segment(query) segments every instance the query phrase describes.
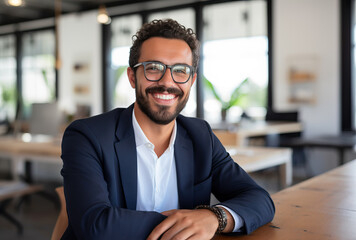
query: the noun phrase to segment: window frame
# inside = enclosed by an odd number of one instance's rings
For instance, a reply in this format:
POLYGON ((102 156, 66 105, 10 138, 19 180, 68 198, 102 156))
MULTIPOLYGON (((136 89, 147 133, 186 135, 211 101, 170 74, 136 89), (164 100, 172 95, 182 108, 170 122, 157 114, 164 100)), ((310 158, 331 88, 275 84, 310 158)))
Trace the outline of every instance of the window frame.
MULTIPOLYGON (((52 30, 55 35, 55 30, 56 30, 55 26, 50 26, 48 27, 36 28, 25 30, 18 30, 14 32, 4 33, 5 34, 0 34, 0 36, 13 35, 14 35, 16 48, 15 46, 16 71, 16 86, 17 90, 16 109, 15 120, 19 120, 22 116, 21 112, 23 108, 22 87, 23 89, 22 83, 23 81, 22 76, 23 72, 22 65, 23 53, 22 38, 24 34, 27 34, 33 32, 45 31, 52 30)), ((55 99, 58 100, 58 70, 55 66, 55 99)), ((55 56, 53 57, 57 58, 57 54, 58 54, 57 50, 55 48, 55 56)), ((55 42, 55 46, 57 46, 58 42, 55 42)), ((55 37, 55 41, 57 40, 55 37)))
POLYGON ((353 37, 354 33, 353 26, 355 15, 356 14, 354 11, 355 0, 344 0, 340 2, 340 17, 341 38, 340 45, 341 51, 340 74, 341 74, 340 81, 340 109, 341 113, 340 120, 341 125, 340 128, 342 132, 356 132, 356 126, 354 117, 354 102, 356 91, 353 92, 353 88, 356 83, 352 81, 355 77, 356 68, 353 68, 354 64, 354 59, 353 52, 355 47, 353 43, 353 37))

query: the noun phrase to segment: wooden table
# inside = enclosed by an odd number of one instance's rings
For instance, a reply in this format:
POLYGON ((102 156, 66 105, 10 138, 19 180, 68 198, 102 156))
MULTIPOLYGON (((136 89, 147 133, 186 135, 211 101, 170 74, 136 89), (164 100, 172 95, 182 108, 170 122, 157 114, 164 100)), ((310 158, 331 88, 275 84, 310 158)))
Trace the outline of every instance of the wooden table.
POLYGON ((248 236, 230 237, 232 236, 217 236, 213 239, 219 240, 236 239, 242 239, 259 240, 263 239, 274 240, 314 240, 318 239, 327 240, 352 240, 356 239, 356 159, 351 162, 347 163, 340 167, 277 193, 272 195, 274 201, 276 206, 276 214, 274 220, 270 223, 263 226, 248 236))
POLYGON ((280 167, 279 168, 280 184, 282 188, 292 185, 292 150, 288 148, 277 148, 255 147, 238 147, 226 146, 227 151, 229 152, 234 161, 240 165, 246 172, 253 172, 276 166, 280 167))
POLYGON ((257 122, 252 122, 247 124, 239 125, 231 125, 225 126, 226 128, 222 126, 212 126, 214 130, 215 135, 219 138, 223 145, 229 145, 244 146, 248 145, 248 137, 264 136, 274 134, 297 133, 302 132, 302 124, 299 122, 289 122, 267 121, 269 122, 263 121, 259 121, 257 122))
POLYGON ((36 162, 40 162, 58 164, 62 164, 60 157, 61 153, 61 149, 60 145, 61 141, 60 138, 52 138, 47 136, 41 135, 36 135, 32 136, 28 135, 22 135, 18 137, 10 136, 4 137, 0 137, 0 156, 12 159, 11 160, 11 169, 13 178, 17 180, 19 179, 17 172, 18 166, 26 161, 36 162))

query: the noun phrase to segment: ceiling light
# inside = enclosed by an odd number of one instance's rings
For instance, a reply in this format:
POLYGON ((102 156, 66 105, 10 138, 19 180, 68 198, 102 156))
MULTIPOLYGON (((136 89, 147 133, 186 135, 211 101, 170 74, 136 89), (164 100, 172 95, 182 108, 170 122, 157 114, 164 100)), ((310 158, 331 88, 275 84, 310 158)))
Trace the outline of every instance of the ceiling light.
POLYGON ((16 7, 25 5, 24 4, 24 0, 7 0, 7 1, 6 3, 11 6, 15 6, 16 7))
POLYGON ((111 19, 107 12, 107 11, 104 5, 101 5, 99 8, 98 14, 97 17, 97 21, 102 24, 109 24, 111 23, 111 19))

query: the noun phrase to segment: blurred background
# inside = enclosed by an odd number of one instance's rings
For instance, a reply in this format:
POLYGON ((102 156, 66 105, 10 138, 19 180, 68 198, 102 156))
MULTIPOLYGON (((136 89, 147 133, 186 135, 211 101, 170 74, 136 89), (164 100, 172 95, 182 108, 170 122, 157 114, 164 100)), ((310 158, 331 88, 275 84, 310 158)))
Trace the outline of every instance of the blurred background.
MULTIPOLYGON (((0 0, 0 138, 8 139, 10 135, 19 141, 53 143, 56 149, 41 158, 52 159, 30 162, 31 155, 22 154, 21 164, 13 164, 14 150, 8 150, 18 143, 0 142, 0 178, 9 181, 17 180, 46 187, 46 194, 38 194, 17 204, 12 202, 7 208, 24 226, 24 232, 20 235, 15 227, 0 215, 0 239, 49 239, 59 211, 54 188, 62 184, 59 144, 65 127, 73 120, 102 113, 118 107, 126 107, 134 102, 135 96, 126 76, 129 52, 133 36, 143 23, 162 18, 172 18, 195 31, 201 43, 201 59, 198 71, 198 80, 192 89, 190 99, 182 114, 206 119, 215 130, 233 132, 245 126, 256 129, 256 124, 270 122, 291 122, 299 124, 300 129, 286 133, 270 132, 249 138, 248 144, 266 147, 288 147, 293 149, 293 175, 304 179, 314 176, 338 166, 340 162, 340 148, 342 161, 348 161, 355 158, 354 143, 338 146, 346 133, 353 140, 356 127, 356 105, 354 49, 355 0, 156 0, 152 1, 76 0, 0 0), (336 144, 320 148, 302 148, 310 146, 299 140, 321 138, 325 136, 337 137, 336 144), (35 212, 40 215, 33 221, 35 212)), ((265 171, 261 176, 254 176, 272 192, 280 190, 275 174, 265 171)), ((50 152, 52 147, 41 145, 36 147, 50 152)))

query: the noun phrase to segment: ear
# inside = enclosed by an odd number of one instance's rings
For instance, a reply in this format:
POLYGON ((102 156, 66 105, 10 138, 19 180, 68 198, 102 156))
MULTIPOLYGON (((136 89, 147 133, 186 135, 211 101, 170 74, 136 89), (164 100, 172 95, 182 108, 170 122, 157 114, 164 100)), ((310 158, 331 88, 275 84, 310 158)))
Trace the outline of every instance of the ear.
POLYGON ((194 73, 191 83, 191 87, 193 85, 197 77, 197 73, 194 73))
POLYGON ((135 88, 135 74, 134 70, 130 67, 128 67, 127 70, 127 74, 130 84, 132 88, 135 88))

